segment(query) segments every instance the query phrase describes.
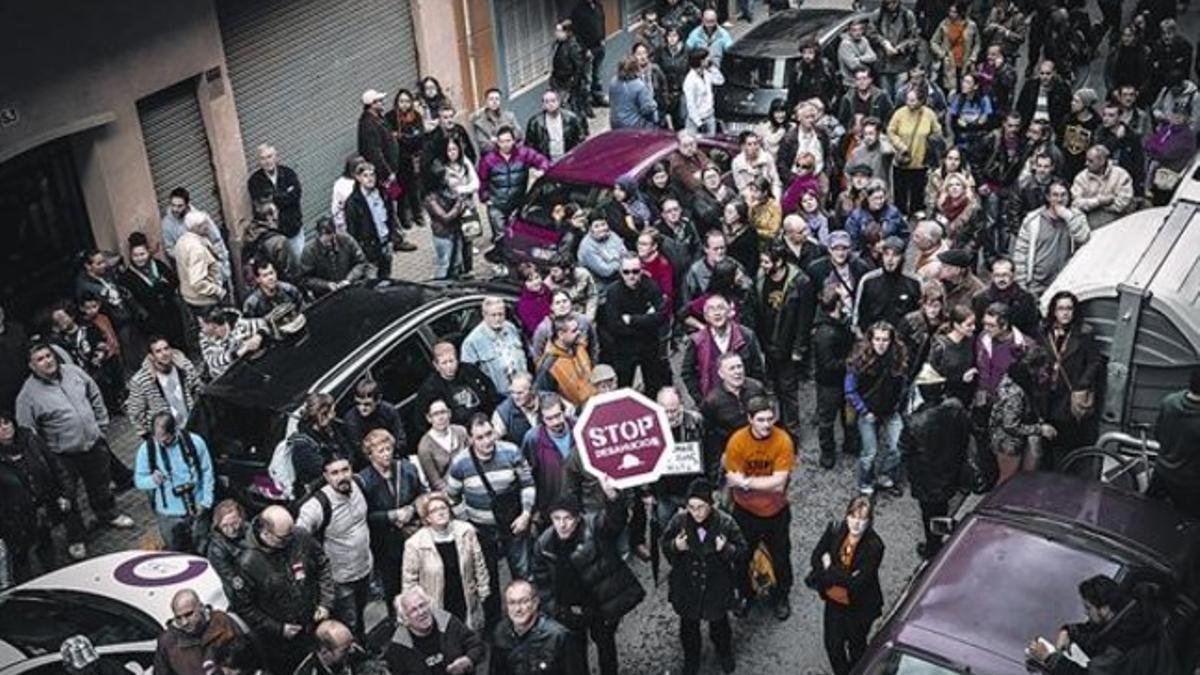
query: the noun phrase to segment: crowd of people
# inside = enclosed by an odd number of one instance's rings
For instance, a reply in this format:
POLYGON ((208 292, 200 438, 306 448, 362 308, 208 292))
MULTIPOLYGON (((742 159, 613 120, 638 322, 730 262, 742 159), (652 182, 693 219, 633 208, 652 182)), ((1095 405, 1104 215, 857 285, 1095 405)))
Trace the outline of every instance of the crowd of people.
MULTIPOLYGON (((824 601, 824 642, 835 674, 849 673, 884 605, 877 575, 885 545, 871 525, 877 503, 911 492, 926 530, 917 553, 930 558, 943 543, 930 525, 963 490, 985 491, 1019 472, 1052 469, 1068 450, 1093 442, 1103 367, 1099 346, 1070 289, 1038 302, 1091 232, 1146 204, 1164 204, 1196 150, 1200 97, 1190 73, 1194 47, 1177 31, 1174 3, 1140 2, 1127 23, 1109 2, 1094 26, 1079 2, 918 3, 915 11, 891 0, 851 24, 831 60, 823 45, 805 41, 788 92, 726 158, 700 148, 696 136, 721 129, 712 96, 731 37, 720 12, 689 0, 669 0, 643 13, 633 49, 605 79, 603 3, 583 0, 556 27, 551 73, 540 111, 521 126, 496 88, 462 125, 453 102, 432 76, 394 94, 364 91, 355 154, 333 185, 330 208, 306 240, 301 179, 264 143, 247 186, 255 210, 236 269, 221 226, 176 188, 162 217, 161 242, 135 232, 122 261, 97 250, 83 253, 72 297, 45 308, 32 335, 0 314, 5 379, 0 384, 0 532, 16 582, 59 564, 51 532, 64 524, 70 559, 88 555, 78 483, 98 524, 134 527, 113 494, 133 488, 148 493, 164 548, 208 555, 242 624, 185 590, 172 600, 174 618, 158 644, 161 672, 362 672, 467 673, 587 672, 589 640, 602 673, 618 672, 617 627, 647 597, 635 567, 666 559, 686 674, 700 670, 704 621, 724 673, 736 667, 730 617, 745 621, 757 602, 781 622, 789 619, 794 578, 789 489, 807 427, 816 426, 821 468, 853 465, 858 494, 818 538, 802 581, 824 601), (439 343, 409 421, 364 378, 342 416, 330 395, 309 396, 297 432, 286 439, 289 503, 248 514, 246 504, 218 499, 212 449, 186 425, 203 387, 236 361, 299 329, 307 303, 361 280, 393 275, 395 252, 411 252, 410 229, 430 226, 437 278, 468 277, 487 222, 493 261, 505 257, 504 224, 524 204, 530 178, 582 142, 603 106, 613 127, 674 129, 679 149, 639 180, 622 178, 600 203, 555 202, 550 215, 562 236, 552 260, 519 265, 516 303, 490 296, 462 344, 439 343), (698 445, 702 470, 623 492, 585 469, 572 430, 589 397, 635 386, 664 407, 676 441, 698 445), (106 438, 114 414, 123 414, 142 439, 131 468, 113 454, 106 438), (1104 95, 1071 83, 1103 38, 1109 42, 1104 95), (389 630, 367 633, 363 611, 373 598, 388 605, 389 630), (801 410, 800 390, 815 390, 813 409, 801 410)), ((1167 443, 1178 450, 1192 440, 1200 382, 1165 406, 1167 443)), ((1188 453, 1162 473, 1177 507, 1195 510, 1188 453)), ((73 641, 63 660, 84 659, 91 646, 73 641)))

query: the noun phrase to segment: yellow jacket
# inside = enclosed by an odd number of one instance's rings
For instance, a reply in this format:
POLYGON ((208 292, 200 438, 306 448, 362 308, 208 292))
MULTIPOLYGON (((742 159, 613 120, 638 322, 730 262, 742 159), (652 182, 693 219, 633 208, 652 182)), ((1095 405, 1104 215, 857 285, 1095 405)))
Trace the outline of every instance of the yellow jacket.
POLYGON ((895 166, 899 168, 916 169, 924 168, 929 136, 934 135, 941 135, 942 131, 936 115, 928 106, 923 106, 915 111, 903 104, 893 114, 887 128, 888 136, 896 151, 895 166), (908 163, 901 163, 902 155, 905 150, 909 151, 908 163))

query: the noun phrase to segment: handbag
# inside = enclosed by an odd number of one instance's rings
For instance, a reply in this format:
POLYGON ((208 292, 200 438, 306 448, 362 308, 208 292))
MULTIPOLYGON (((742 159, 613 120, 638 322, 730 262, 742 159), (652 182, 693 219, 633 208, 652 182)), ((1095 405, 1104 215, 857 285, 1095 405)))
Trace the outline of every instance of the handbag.
POLYGON ((492 502, 492 510, 499 536, 505 538, 512 536, 512 525, 523 513, 524 509, 521 503, 520 493, 511 491, 499 495, 491 485, 482 466, 473 451, 467 450, 475 469, 482 483, 492 502))
POLYGON ((1181 172, 1175 171, 1163 167, 1159 167, 1154 170, 1152 180, 1152 184, 1155 189, 1164 192, 1170 192, 1174 191, 1181 181, 1183 176, 1181 172))
POLYGON ((478 211, 473 205, 465 208, 460 218, 460 225, 464 238, 471 240, 481 237, 483 232, 482 225, 478 211))
POLYGON ((1095 394, 1094 390, 1081 389, 1077 390, 1073 385, 1062 363, 1059 351, 1054 340, 1050 339, 1048 343, 1050 350, 1055 362, 1056 372, 1062 379, 1070 393, 1069 412, 1076 421, 1080 421, 1090 416, 1095 411, 1095 394))
POLYGON ((405 186, 397 179, 392 179, 394 180, 386 181, 383 185, 383 191, 388 200, 393 201, 398 201, 405 195, 405 186))

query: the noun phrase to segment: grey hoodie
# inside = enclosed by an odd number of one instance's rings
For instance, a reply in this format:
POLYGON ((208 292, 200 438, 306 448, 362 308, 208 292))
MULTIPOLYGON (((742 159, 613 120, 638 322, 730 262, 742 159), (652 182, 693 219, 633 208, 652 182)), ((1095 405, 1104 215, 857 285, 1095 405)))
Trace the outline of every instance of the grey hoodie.
POLYGON ((58 377, 49 381, 33 374, 26 380, 17 397, 16 416, 19 425, 34 429, 45 441, 49 449, 56 454, 72 454, 87 452, 102 438, 109 423, 109 416, 100 391, 93 379, 79 367, 60 362, 58 377))

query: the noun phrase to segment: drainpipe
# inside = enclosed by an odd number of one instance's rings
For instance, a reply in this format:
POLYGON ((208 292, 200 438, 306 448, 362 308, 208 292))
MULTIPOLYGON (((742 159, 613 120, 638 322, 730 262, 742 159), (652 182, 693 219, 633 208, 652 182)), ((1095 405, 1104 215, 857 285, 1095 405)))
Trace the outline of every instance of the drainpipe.
MULTIPOLYGON (((471 23, 468 4, 468 0, 461 0, 461 8, 463 16, 463 22, 465 37, 465 43, 467 55, 469 81, 472 96, 477 96, 478 88, 478 77, 475 64, 475 58, 471 23)), ((478 101, 473 101, 472 106, 478 103, 478 101)))

